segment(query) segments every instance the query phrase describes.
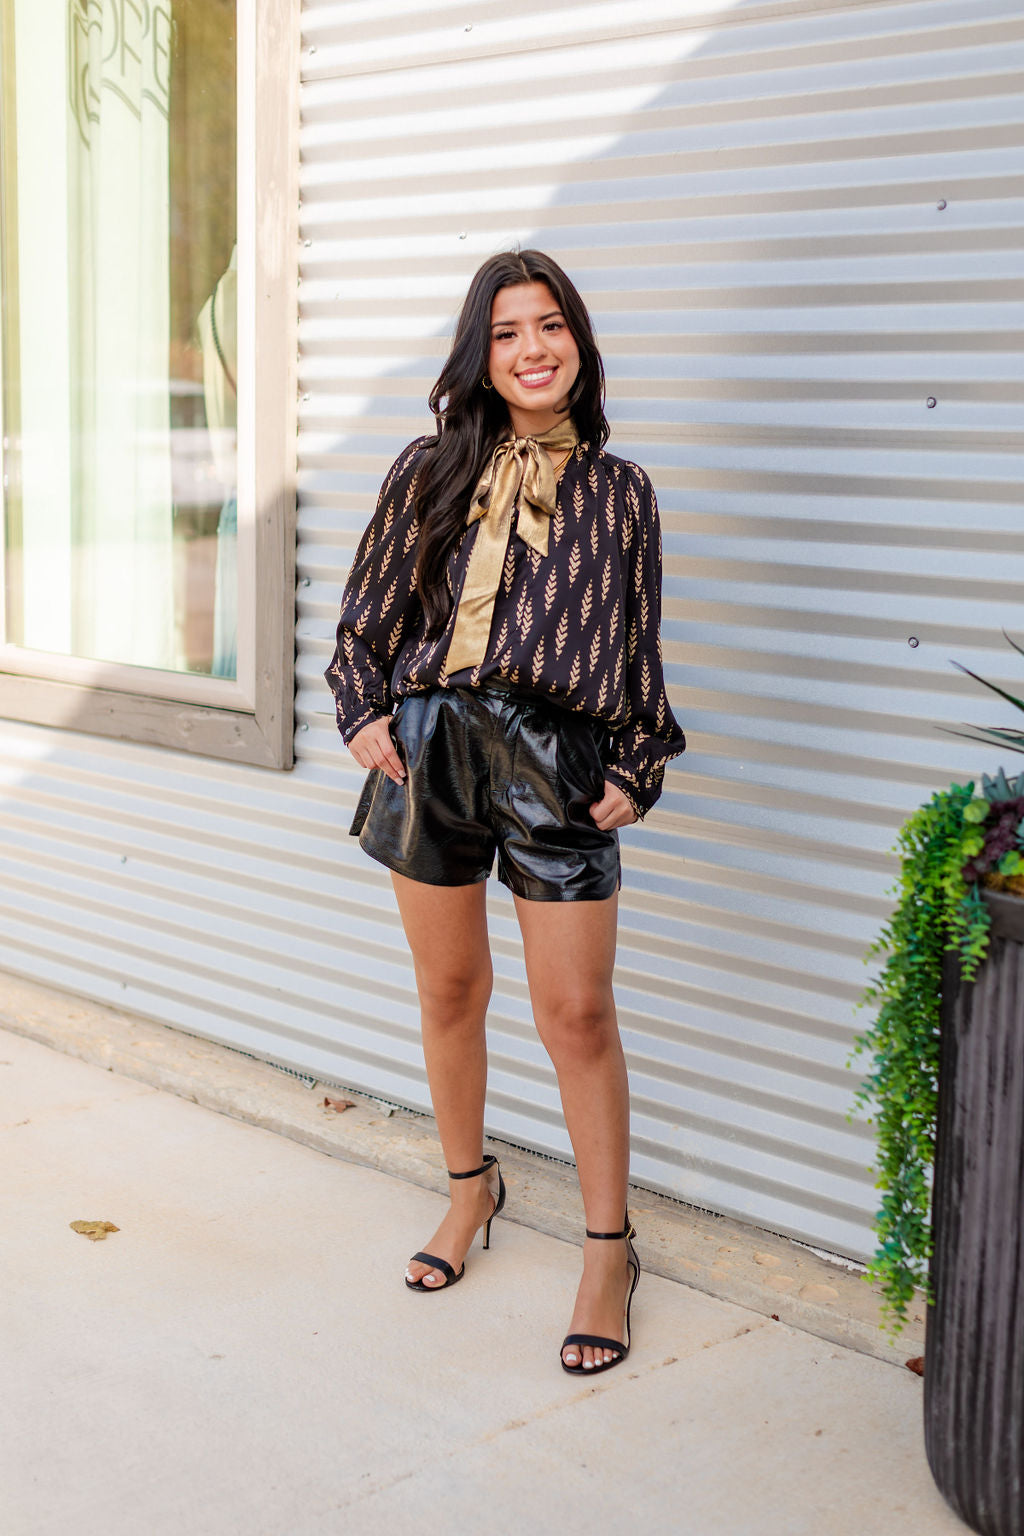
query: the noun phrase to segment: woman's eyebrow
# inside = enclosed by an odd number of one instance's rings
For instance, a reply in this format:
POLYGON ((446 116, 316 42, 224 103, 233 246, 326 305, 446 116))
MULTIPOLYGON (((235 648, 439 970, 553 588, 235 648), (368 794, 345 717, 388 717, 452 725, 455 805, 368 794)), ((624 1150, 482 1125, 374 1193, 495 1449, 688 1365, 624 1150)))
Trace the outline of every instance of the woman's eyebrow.
MULTIPOLYGON (((511 326, 520 323, 518 317, 514 319, 492 322, 492 330, 511 326)), ((538 317, 538 323, 541 323, 550 318, 561 317, 561 311, 557 309, 546 313, 538 317)))

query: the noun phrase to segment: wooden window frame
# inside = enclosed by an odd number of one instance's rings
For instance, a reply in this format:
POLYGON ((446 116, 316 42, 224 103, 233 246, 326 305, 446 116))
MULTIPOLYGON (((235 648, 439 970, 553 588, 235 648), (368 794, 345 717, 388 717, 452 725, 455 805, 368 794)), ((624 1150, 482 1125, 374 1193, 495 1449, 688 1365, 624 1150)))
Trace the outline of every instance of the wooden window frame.
MULTIPOLYGON (((133 741, 277 769, 291 768, 294 758, 295 564, 298 217, 298 117, 300 0, 237 0, 238 376, 239 637, 237 681, 41 653, 5 643, 0 628, 0 717, 133 741)), ((9 163, 3 174, 5 272, 12 257, 9 163)), ((11 40, 11 4, 3 0, 0 45, 8 56, 11 40)), ((17 431, 17 401, 5 403, 4 435, 17 431)), ((4 137, 9 161, 12 146, 13 106, 5 106, 4 137)), ((4 344, 9 346, 16 315, 3 315, 4 344)))

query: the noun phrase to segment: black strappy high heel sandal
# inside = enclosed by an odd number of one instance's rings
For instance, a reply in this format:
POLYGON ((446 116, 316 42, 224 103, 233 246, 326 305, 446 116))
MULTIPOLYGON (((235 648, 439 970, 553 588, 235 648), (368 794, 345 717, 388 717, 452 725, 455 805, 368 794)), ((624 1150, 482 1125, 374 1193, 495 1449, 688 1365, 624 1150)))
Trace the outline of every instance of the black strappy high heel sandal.
POLYGON ((617 1365, 626 1358, 630 1347, 630 1315, 632 1299, 639 1280, 640 1266, 631 1240, 637 1236, 626 1212, 623 1231, 608 1233, 585 1230, 588 1238, 604 1240, 625 1240, 627 1249, 627 1261, 631 1274, 631 1281, 627 1295, 624 1318, 625 1342, 587 1334, 570 1334, 564 1339, 560 1353, 562 1367, 567 1373, 593 1375, 617 1365), (581 1347, 579 1364, 573 1365, 567 1364, 564 1358, 565 1347, 575 1344, 579 1346, 588 1345, 596 1349, 608 1349, 618 1352, 618 1357, 607 1361, 600 1361, 585 1369, 583 1364, 581 1347))
MULTIPOLYGON (((489 1249, 491 1222, 504 1208, 506 1200, 506 1188, 497 1158, 489 1153, 479 1168, 466 1172, 454 1173, 448 1170, 448 1178, 459 1180, 483 1176, 493 1167, 498 1173, 498 1191, 493 1210, 483 1225, 483 1249, 489 1249)), ((415 1282, 407 1277, 405 1282, 408 1288, 423 1292, 442 1291, 449 1288, 463 1278, 465 1271, 465 1262, 457 1273, 446 1260, 423 1252, 417 1252, 409 1262, 421 1262, 441 1271, 446 1277, 444 1285, 425 1285, 425 1277, 415 1282)))

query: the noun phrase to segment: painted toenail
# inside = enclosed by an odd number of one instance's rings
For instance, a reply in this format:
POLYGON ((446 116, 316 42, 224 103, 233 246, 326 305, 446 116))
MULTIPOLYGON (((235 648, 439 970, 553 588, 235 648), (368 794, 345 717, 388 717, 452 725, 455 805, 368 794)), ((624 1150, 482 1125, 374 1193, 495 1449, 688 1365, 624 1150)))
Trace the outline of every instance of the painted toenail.
POLYGON ((584 1361, 583 1366, 583 1370, 588 1370, 593 1368, 593 1361, 584 1361))

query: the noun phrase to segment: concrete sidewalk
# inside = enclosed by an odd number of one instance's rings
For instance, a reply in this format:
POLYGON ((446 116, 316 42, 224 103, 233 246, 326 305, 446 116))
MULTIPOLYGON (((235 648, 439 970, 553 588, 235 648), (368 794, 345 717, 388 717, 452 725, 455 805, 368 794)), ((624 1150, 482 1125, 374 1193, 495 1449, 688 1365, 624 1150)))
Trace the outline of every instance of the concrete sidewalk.
MULTIPOLYGON (((578 1277, 577 1247, 500 1218, 488 1253, 472 1250, 465 1280, 451 1296, 415 1296, 402 1285, 404 1262, 437 1225, 443 1197, 7 1032, 0 1038, 5 1180, 5 1385, 0 1432, 5 1536, 302 1536, 446 1529, 509 1536, 637 1531, 688 1536, 936 1536, 965 1530, 933 1487, 921 1447, 921 1380, 911 1372, 657 1275, 643 1275, 634 1310, 634 1347, 626 1364, 592 1382, 566 1377, 556 1358, 578 1277), (111 1220, 120 1229, 95 1243, 69 1229, 75 1219, 111 1220)), ((511 1174, 509 1214, 526 1180, 511 1174)))

